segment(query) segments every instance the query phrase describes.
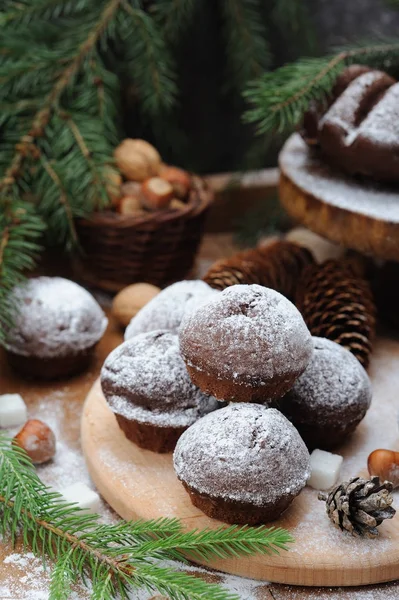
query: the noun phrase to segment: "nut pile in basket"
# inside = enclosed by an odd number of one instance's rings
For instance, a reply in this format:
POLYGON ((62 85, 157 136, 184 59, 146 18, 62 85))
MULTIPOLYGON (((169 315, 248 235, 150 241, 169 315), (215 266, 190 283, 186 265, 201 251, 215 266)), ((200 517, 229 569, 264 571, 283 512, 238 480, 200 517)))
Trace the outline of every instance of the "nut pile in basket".
POLYGON ((120 173, 113 173, 110 177, 109 193, 114 209, 122 215, 140 216, 147 211, 153 211, 169 209, 180 210, 185 208, 191 185, 191 177, 187 172, 177 167, 164 164, 157 150, 149 143, 140 139, 125 139, 114 151, 116 165, 120 173))

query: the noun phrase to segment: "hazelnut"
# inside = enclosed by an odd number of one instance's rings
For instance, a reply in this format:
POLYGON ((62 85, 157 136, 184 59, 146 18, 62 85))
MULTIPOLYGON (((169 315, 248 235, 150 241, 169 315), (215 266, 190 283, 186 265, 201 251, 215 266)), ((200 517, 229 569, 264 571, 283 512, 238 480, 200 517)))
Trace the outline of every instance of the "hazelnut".
POLYGON ((139 214, 143 215, 144 213, 141 203, 139 198, 135 196, 125 196, 120 200, 118 208, 118 212, 122 215, 139 215, 139 214))
POLYGON ((158 174, 161 162, 160 155, 154 147, 146 141, 138 139, 126 139, 114 150, 114 155, 117 166, 122 173, 127 179, 135 181, 143 181, 148 178, 158 174))
POLYGON ((27 421, 23 427, 13 439, 13 443, 25 450, 28 455, 34 464, 41 464, 50 460, 55 455, 56 447, 56 439, 54 434, 48 425, 41 421, 36 419, 32 419, 27 421))
POLYGON ((399 486, 399 452, 383 449, 376 449, 368 456, 368 470, 371 475, 377 475, 384 481, 386 480, 391 482, 395 488, 399 486))
POLYGON ((151 209, 155 209, 166 208, 169 204, 173 197, 174 193, 173 187, 170 183, 159 177, 153 177, 143 182, 141 189, 142 198, 142 202, 145 207, 151 209))
POLYGON ((122 197, 125 196, 135 196, 139 197, 141 189, 141 184, 138 182, 128 181, 121 184, 121 193, 122 197))
POLYGON ((187 209, 187 204, 180 200, 175 198, 173 198, 170 203, 169 206, 170 209, 176 210, 180 210, 187 209))
POLYGON ((191 178, 189 174, 185 171, 177 167, 163 164, 160 169, 159 176, 169 182, 173 187, 175 196, 180 199, 185 198, 190 190, 191 184, 191 178))
POLYGON ((115 170, 110 167, 109 166, 106 170, 104 179, 106 191, 109 198, 113 207, 117 207, 121 196, 121 190, 122 178, 119 172, 115 170))
POLYGON ((114 298, 112 306, 112 312, 115 317, 122 326, 126 327, 137 313, 144 306, 160 292, 160 288, 148 283, 137 283, 128 286, 119 292, 114 298))

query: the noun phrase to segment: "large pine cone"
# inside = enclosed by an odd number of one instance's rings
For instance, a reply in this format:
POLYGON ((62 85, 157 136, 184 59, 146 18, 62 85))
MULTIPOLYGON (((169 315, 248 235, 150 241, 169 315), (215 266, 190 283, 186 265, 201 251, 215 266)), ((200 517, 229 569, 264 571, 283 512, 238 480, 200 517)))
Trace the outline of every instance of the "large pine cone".
POLYGON ((309 265, 314 264, 313 256, 309 250, 291 242, 278 241, 268 246, 244 251, 230 258, 217 261, 208 271, 204 279, 211 287, 222 290, 232 285, 239 284, 257 284, 274 289, 292 300, 295 294, 295 289, 304 269, 309 265))
POLYGON ((326 508, 329 518, 337 528, 348 531, 354 536, 363 536, 372 538, 378 536, 377 528, 384 520, 393 518, 396 512, 392 506, 393 498, 391 492, 394 486, 388 481, 380 483, 379 477, 375 476, 368 480, 358 477, 338 485, 328 494, 321 492, 318 496, 320 500, 326 501, 326 508))
POLYGON ((349 261, 343 261, 329 260, 322 264, 309 266, 304 272, 297 289, 295 302, 303 317, 312 335, 327 338, 340 344, 352 352, 366 369, 368 365, 372 346, 372 341, 375 333, 376 311, 371 290, 367 281, 360 276, 354 264, 349 261))

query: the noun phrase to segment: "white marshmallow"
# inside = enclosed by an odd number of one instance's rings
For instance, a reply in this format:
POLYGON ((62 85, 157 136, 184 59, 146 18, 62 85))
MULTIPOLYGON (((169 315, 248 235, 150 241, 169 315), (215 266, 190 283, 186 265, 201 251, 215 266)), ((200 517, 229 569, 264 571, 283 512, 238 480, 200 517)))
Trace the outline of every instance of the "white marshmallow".
POLYGON ((306 484, 313 488, 320 490, 326 490, 332 487, 337 481, 343 460, 342 456, 321 450, 315 449, 310 456, 311 477, 306 484))
POLYGON ((98 513, 100 510, 100 496, 95 491, 88 487, 85 483, 77 482, 59 491, 63 498, 66 502, 75 503, 82 509, 92 513, 98 513))
POLYGON ((22 398, 19 394, 5 394, 0 396, 0 427, 7 428, 21 425, 25 423, 27 419, 27 408, 22 398))

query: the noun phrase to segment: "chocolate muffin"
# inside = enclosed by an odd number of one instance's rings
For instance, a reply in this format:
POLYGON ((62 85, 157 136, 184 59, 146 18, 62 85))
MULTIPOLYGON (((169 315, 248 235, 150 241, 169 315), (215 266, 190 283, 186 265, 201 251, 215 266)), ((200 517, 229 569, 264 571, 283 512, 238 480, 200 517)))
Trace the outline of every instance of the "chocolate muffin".
POLYGON ((289 505, 305 485, 310 473, 309 454, 297 431, 287 419, 277 410, 256 404, 234 403, 198 421, 183 434, 177 444, 174 454, 174 466, 176 473, 190 496, 192 503, 209 516, 230 523, 254 525, 276 519, 289 505))
POLYGON ((23 374, 34 378, 51 379, 72 375, 82 371, 87 367, 93 355, 94 348, 103 335, 107 325, 107 320, 101 308, 89 292, 74 282, 58 277, 38 277, 29 280, 25 283, 18 286, 12 291, 10 301, 17 309, 13 326, 7 330, 5 344, 9 363, 23 374))
POLYGON ((192 381, 205 392, 221 400, 241 402, 267 402, 286 393, 309 363, 313 350, 311 336, 297 308, 287 299, 276 291, 257 285, 235 285, 224 290, 184 317, 179 332, 180 348, 192 381))
POLYGON ((166 330, 177 333, 184 315, 198 306, 209 297, 214 296, 219 293, 201 280, 189 280, 178 282, 164 289, 138 312, 136 316, 132 319, 125 332, 125 341, 138 334, 150 331, 159 330, 166 330))
POLYGON ((116 348, 107 358, 101 372, 101 382, 103 393, 119 424, 127 438, 143 448, 161 453, 173 451, 179 436, 199 418, 219 407, 216 400, 207 396, 192 384, 180 354, 177 335, 166 331, 156 331, 137 335, 116 348))
POLYGON ((309 449, 319 448, 325 450, 331 450, 343 443, 355 429, 365 415, 370 405, 372 393, 370 380, 366 372, 359 362, 348 350, 329 339, 313 337, 314 351, 311 361, 304 373, 300 376, 286 396, 275 404, 296 427, 309 449))

